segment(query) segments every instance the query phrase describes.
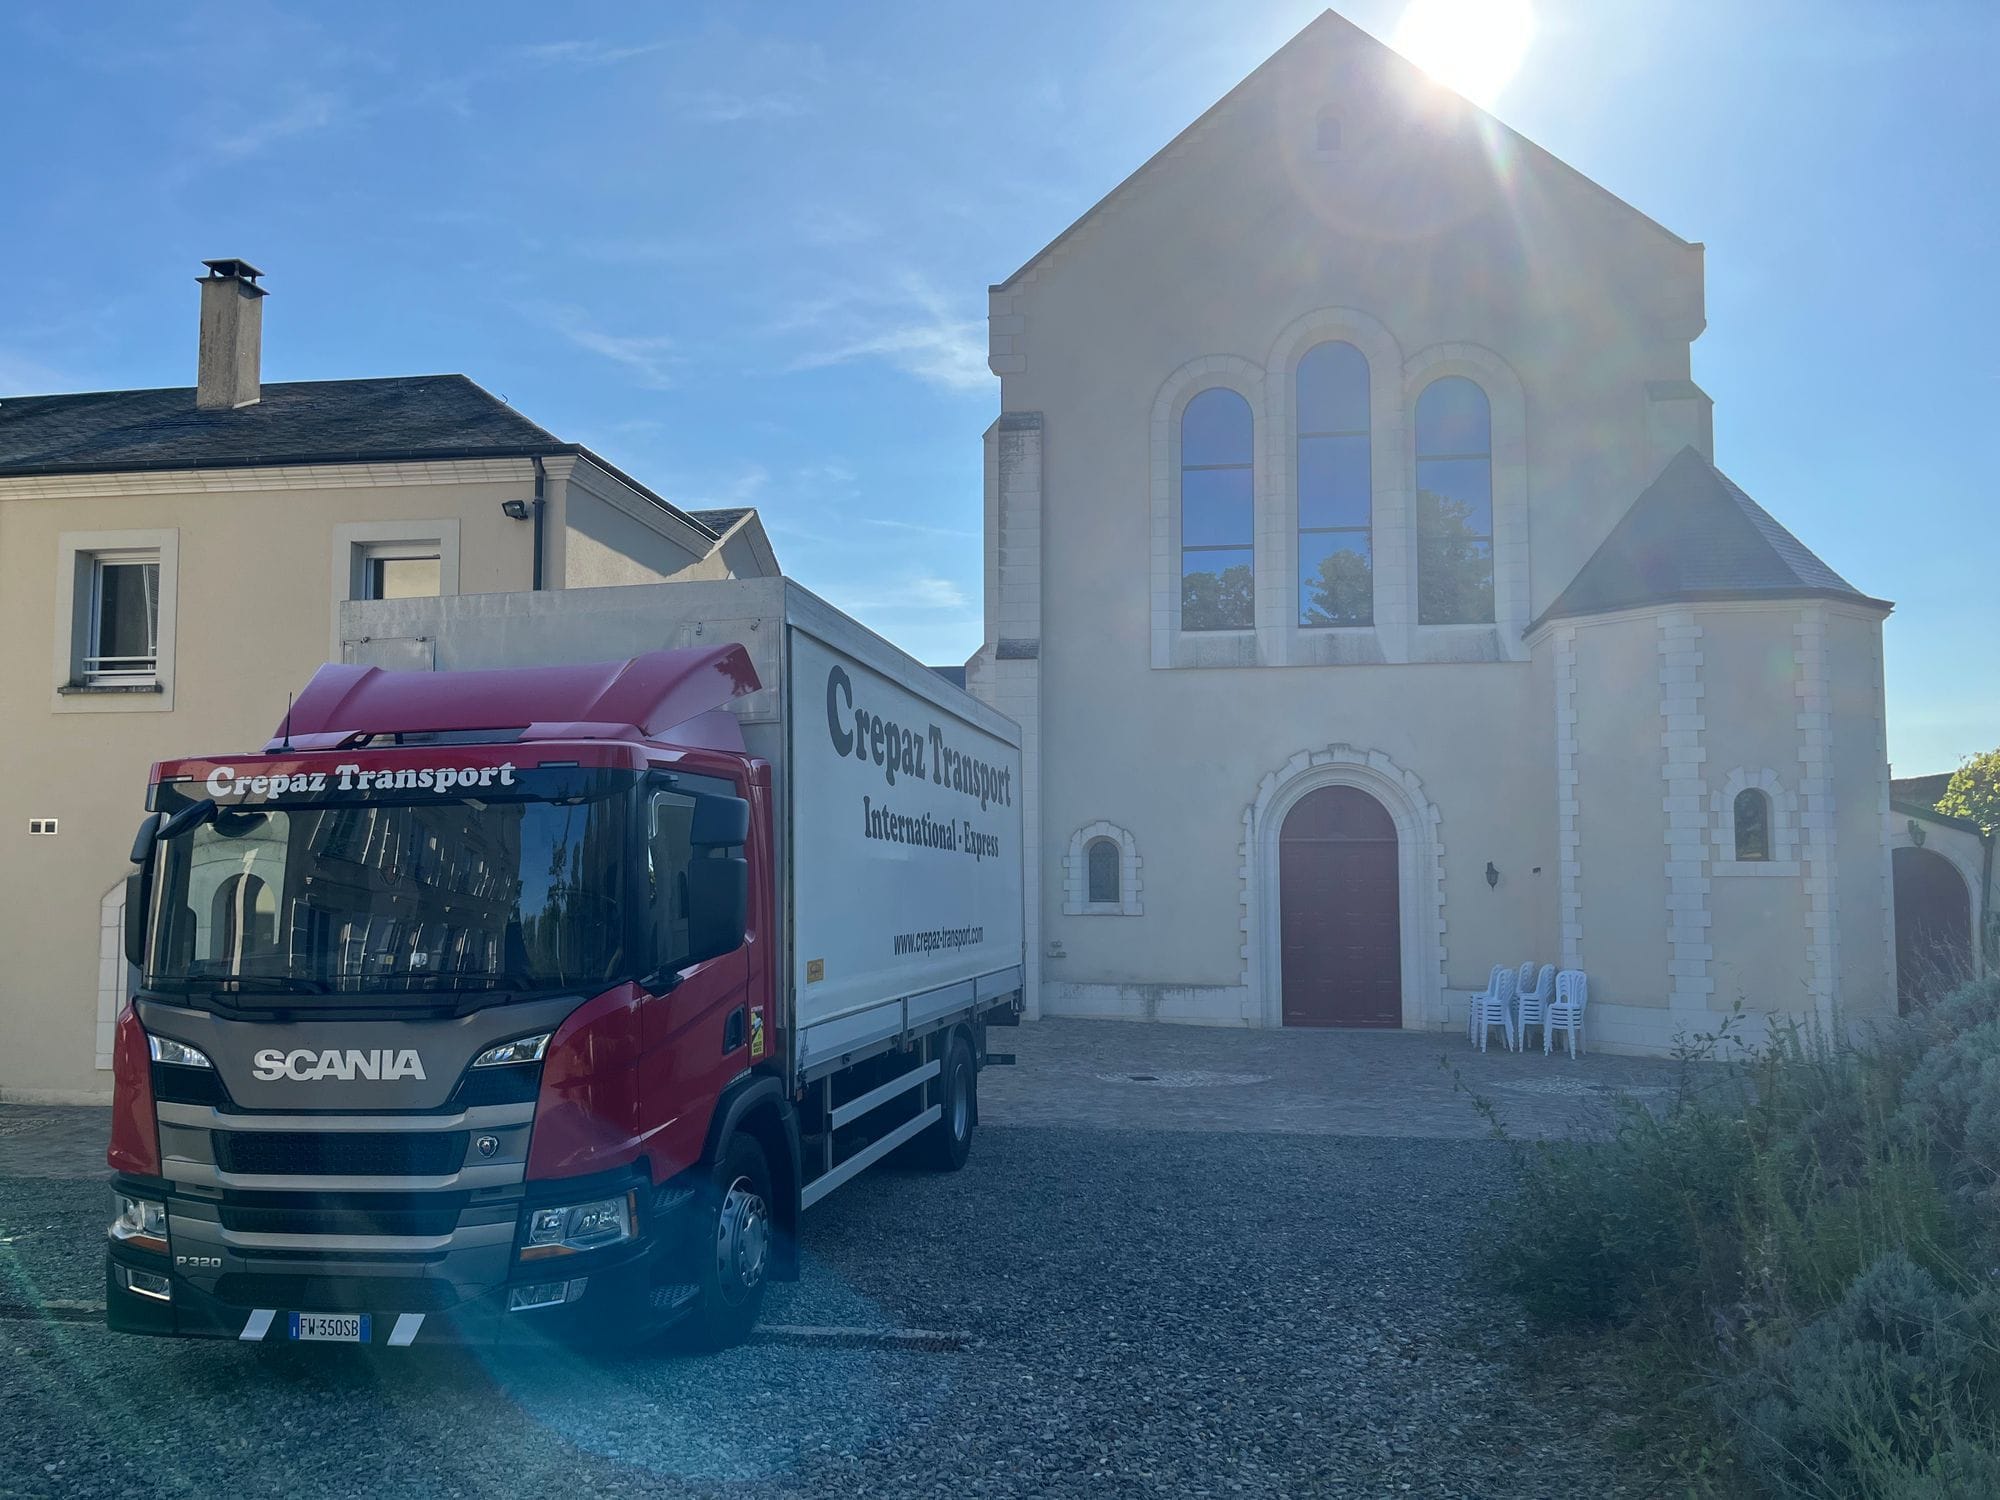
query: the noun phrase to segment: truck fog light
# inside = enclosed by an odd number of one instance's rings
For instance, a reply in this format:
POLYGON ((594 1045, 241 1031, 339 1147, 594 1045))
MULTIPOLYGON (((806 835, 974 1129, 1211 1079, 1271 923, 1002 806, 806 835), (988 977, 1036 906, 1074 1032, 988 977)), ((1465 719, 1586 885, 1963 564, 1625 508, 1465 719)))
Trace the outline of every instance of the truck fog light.
POLYGON ((172 1290, 169 1277, 127 1268, 123 1272, 127 1288, 134 1294, 154 1300, 165 1302, 171 1301, 172 1290))
POLYGON ((560 1281, 534 1284, 512 1288, 509 1295, 509 1311, 533 1310, 563 1304, 567 1299, 569 1282, 560 1281))
POLYGON ((109 1228, 111 1238, 138 1248, 164 1253, 168 1250, 166 1208, 161 1202, 136 1198, 117 1192, 114 1196, 116 1215, 109 1228))
POLYGON ((527 1261, 611 1246, 634 1237, 635 1195, 629 1192, 618 1197, 553 1208, 530 1209, 525 1245, 520 1257, 527 1261))

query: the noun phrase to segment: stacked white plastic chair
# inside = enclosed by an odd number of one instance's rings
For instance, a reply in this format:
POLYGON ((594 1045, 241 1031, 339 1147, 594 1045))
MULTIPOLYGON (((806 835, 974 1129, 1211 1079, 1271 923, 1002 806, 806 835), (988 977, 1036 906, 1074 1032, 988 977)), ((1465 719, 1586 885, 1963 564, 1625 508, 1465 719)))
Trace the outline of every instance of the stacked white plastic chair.
POLYGON ((1517 975, 1514 969, 1506 965, 1495 965, 1490 974, 1487 991, 1472 997, 1468 1022, 1469 1037, 1475 1035, 1481 1052, 1488 1050, 1491 1026, 1500 1025, 1506 1044, 1511 1049, 1516 1046, 1513 1012, 1513 1004, 1517 988, 1517 975))
POLYGON ((1566 1031, 1571 1059, 1575 1059, 1583 1049, 1582 1040, 1584 1018, 1587 1001, 1587 980, 1583 971, 1565 970, 1555 976, 1555 998, 1547 1006, 1544 1034, 1545 1055, 1550 1051, 1552 1034, 1559 1029, 1566 1031))
POLYGON ((1554 992, 1555 966, 1548 964, 1540 965, 1538 974, 1534 964, 1530 962, 1522 965, 1519 971, 1515 1026, 1520 1045, 1525 1049, 1527 1028, 1531 1025, 1542 1027, 1547 1051, 1548 1009, 1554 992))

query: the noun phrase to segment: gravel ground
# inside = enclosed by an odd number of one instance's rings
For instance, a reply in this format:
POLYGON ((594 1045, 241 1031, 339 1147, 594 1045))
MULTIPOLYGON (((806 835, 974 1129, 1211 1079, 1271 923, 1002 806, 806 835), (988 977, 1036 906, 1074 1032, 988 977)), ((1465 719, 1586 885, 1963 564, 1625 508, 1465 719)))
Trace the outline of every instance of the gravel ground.
MULTIPOLYGON (((951 1178, 878 1170, 809 1215, 807 1279, 774 1291, 766 1322, 963 1331, 971 1342, 956 1353, 760 1344, 717 1357, 362 1353, 126 1339, 85 1323, 0 1317, 0 1495, 100 1495, 130 1485, 157 1494, 444 1496, 537 1492, 731 1495, 1331 1495, 1517 1496, 1647 1494, 1655 1481, 1621 1468, 1602 1442, 1615 1420, 1599 1411, 1545 1412, 1510 1367, 1514 1315, 1459 1285, 1483 1203, 1502 1184, 1506 1157, 1491 1141, 984 1126, 967 1170, 951 1178)), ((95 1181, 0 1179, 0 1302, 97 1300, 103 1189, 95 1181)))

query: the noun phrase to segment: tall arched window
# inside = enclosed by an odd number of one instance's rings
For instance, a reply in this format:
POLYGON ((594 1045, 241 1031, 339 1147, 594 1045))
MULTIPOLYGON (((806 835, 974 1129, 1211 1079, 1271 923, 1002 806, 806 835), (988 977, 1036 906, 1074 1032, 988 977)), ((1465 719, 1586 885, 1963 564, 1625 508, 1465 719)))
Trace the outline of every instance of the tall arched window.
POLYGON ((1115 840, 1100 838, 1090 843, 1087 850, 1087 899, 1091 904, 1121 902, 1120 879, 1121 850, 1115 840))
POLYGON ((1299 363, 1296 379, 1299 558, 1299 624, 1309 627, 1372 624, 1372 481, 1368 363, 1353 344, 1331 340, 1313 347, 1299 363))
POLYGON ((1448 375, 1429 384, 1417 399, 1415 423, 1418 539, 1418 620, 1420 624, 1491 623, 1495 618, 1494 590, 1491 414, 1486 392, 1471 379, 1448 375))
POLYGON ((1234 390, 1213 386, 1192 397, 1181 417, 1181 629, 1189 631, 1248 629, 1254 625, 1253 558, 1254 421, 1249 403, 1234 390))
POLYGON ((1740 791, 1734 799, 1733 816, 1735 859, 1740 862, 1767 861, 1771 858, 1771 804, 1768 796, 1763 790, 1752 788, 1740 791))

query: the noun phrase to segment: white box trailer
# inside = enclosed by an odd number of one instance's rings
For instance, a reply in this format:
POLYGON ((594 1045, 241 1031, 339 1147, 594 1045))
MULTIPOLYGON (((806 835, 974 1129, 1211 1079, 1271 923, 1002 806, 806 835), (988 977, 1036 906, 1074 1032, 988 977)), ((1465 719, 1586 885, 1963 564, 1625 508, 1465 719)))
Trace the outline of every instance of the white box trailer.
POLYGON ((779 1004, 789 1093, 826 1081, 891 1052, 919 1055, 917 1065, 858 1095, 827 1082, 821 1131, 808 1130, 802 1203, 809 1205, 937 1118, 935 1106, 850 1156, 839 1149, 842 1130, 939 1071, 917 1044, 942 1027, 1017 1019, 1023 972, 1022 790, 1018 726, 794 582, 769 578, 346 603, 341 612, 343 659, 353 665, 441 671, 544 666, 621 658, 662 649, 743 645, 762 686, 730 703, 749 753, 771 762, 776 795, 779 1004))

